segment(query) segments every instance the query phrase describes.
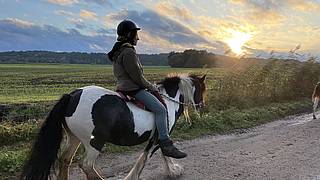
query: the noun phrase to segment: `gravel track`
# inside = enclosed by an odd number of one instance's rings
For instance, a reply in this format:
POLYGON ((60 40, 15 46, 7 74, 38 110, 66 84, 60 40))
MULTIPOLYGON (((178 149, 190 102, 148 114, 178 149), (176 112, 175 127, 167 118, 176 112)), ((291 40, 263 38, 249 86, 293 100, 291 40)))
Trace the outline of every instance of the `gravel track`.
MULTIPOLYGON (((320 120, 312 120, 312 114, 302 114, 304 115, 292 116, 251 129, 227 135, 208 136, 188 141, 176 142, 176 145, 182 150, 188 153, 188 158, 175 161, 184 167, 184 174, 176 179, 197 180, 251 179, 254 180, 273 179, 278 180, 320 180, 320 120)), ((102 154, 97 158, 96 167, 100 173, 104 178, 114 180, 123 178, 133 165, 142 151, 119 154, 102 154)), ((162 180, 169 179, 164 170, 163 161, 158 151, 147 163, 141 175, 141 179, 152 180, 162 180)), ((74 165, 70 171, 70 179, 85 179, 84 174, 78 167, 74 165)))

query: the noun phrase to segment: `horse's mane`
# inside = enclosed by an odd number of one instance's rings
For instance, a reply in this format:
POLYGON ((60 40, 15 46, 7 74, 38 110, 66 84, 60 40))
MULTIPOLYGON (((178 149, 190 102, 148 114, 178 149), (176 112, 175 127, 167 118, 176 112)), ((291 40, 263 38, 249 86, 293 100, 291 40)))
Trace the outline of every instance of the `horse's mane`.
MULTIPOLYGON (((188 104, 192 104, 194 107, 195 109, 195 105, 192 85, 192 79, 196 77, 195 75, 183 74, 169 74, 165 79, 158 83, 159 84, 163 86, 167 92, 171 89, 177 90, 180 89, 180 91, 183 96, 184 102, 182 103, 188 104)), ((187 121, 190 119, 188 111, 188 106, 184 105, 184 115, 187 121)))

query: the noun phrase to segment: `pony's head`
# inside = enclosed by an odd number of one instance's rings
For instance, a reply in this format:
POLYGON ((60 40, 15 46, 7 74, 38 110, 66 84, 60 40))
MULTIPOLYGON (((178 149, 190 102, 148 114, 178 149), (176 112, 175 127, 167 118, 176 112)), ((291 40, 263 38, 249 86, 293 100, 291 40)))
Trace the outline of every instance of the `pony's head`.
POLYGON ((205 81, 206 75, 200 77, 195 75, 181 74, 170 74, 166 79, 159 83, 163 86, 167 93, 171 98, 175 97, 177 92, 179 91, 183 98, 181 104, 185 106, 184 109, 184 114, 187 120, 189 119, 188 110, 188 106, 191 106, 195 108, 196 112, 197 112, 202 108, 203 108, 205 104, 204 97, 206 90, 205 81))
POLYGON ((199 110, 204 107, 205 103, 205 99, 204 99, 206 91, 206 87, 205 82, 206 75, 204 75, 201 77, 199 77, 195 75, 190 75, 194 88, 194 94, 193 92, 194 97, 193 97, 196 109, 199 110))

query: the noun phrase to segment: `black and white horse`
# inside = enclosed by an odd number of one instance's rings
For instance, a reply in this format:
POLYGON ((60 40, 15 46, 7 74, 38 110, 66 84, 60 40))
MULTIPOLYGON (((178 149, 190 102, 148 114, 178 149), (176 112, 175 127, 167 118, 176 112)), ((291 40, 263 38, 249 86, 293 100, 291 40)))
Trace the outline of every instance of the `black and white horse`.
MULTIPOLYGON (((148 154, 151 148, 157 146, 154 139, 155 131, 154 114, 148 111, 143 110, 132 103, 124 101, 116 92, 96 86, 88 86, 76 90, 69 94, 63 95, 50 112, 41 128, 32 150, 29 160, 26 163, 20 179, 37 180, 46 180, 50 175, 50 170, 56 160, 57 156, 63 136, 63 130, 64 128, 67 136, 66 147, 62 153, 59 163, 60 164, 57 179, 62 180, 68 179, 68 168, 76 151, 81 143, 84 145, 86 154, 80 166, 85 173, 88 179, 103 179, 94 168, 94 163, 102 148, 106 142, 112 143, 117 145, 126 146, 137 145, 149 140, 148 144, 144 151, 140 156, 138 160, 125 179, 138 179, 147 159, 148 154)), ((198 77, 194 75, 179 75, 166 78, 158 84, 168 110, 168 122, 170 133, 176 123, 176 121, 183 112, 188 109, 184 106, 191 105, 197 109, 202 107, 204 103, 203 96, 205 89, 204 81, 206 76, 198 77)), ((168 157, 162 155, 165 162, 165 166, 169 176, 177 176, 182 174, 183 168, 168 157)))

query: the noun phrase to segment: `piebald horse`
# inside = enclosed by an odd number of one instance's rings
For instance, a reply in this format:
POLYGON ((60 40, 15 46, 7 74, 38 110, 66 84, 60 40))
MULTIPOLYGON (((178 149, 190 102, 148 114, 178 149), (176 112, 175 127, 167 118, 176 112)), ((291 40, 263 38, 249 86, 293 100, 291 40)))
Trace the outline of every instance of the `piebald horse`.
POLYGON ((313 119, 316 119, 316 117, 315 113, 319 102, 320 96, 320 82, 318 82, 315 87, 313 93, 312 97, 313 105, 313 119))
MULTIPOLYGON (((58 154, 63 136, 63 129, 65 130, 67 138, 66 148, 63 151, 59 161, 59 171, 57 177, 58 180, 67 180, 69 168, 73 157, 79 146, 82 142, 85 148, 85 156, 80 166, 89 180, 98 179, 103 179, 94 168, 94 163, 102 148, 106 142, 123 146, 130 146, 140 144, 146 141, 150 141, 138 159, 134 166, 125 178, 127 180, 137 180, 147 160, 150 149, 157 147, 156 131, 153 113, 142 109, 120 97, 116 92, 96 86, 88 86, 76 90, 68 94, 63 95, 50 112, 43 124, 21 175, 21 179, 28 180, 47 180, 50 175, 50 171, 54 164, 58 154)), ((203 95, 206 89, 204 81, 206 76, 200 77, 193 75, 177 75, 175 76, 167 77, 159 83, 159 89, 167 107, 169 132, 171 132, 175 125, 177 120, 182 113, 187 110, 186 106, 191 105, 198 111, 204 104, 203 95)), ((172 177, 178 176, 182 174, 183 168, 168 157, 162 155, 168 175, 172 177)))

